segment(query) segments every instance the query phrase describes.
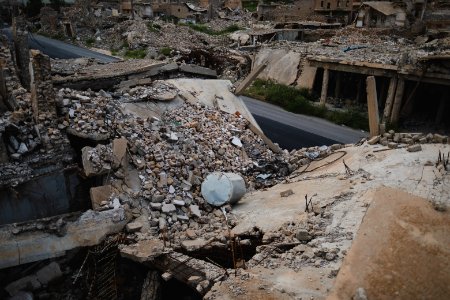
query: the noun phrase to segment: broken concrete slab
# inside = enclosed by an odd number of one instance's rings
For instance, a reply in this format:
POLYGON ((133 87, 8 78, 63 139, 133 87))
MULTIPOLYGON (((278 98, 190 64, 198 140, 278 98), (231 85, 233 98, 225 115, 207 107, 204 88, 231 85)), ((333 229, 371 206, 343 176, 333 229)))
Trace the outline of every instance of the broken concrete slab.
POLYGON ((100 175, 108 173, 109 170, 107 168, 103 168, 103 166, 99 167, 98 164, 100 163, 100 159, 99 158, 96 162, 91 155, 91 153, 94 148, 90 147, 84 147, 82 150, 82 163, 84 172, 87 177, 97 176, 100 175), (96 163, 98 161, 97 165, 96 163))
POLYGON ((97 245, 107 235, 121 231, 128 221, 125 212, 123 208, 98 212, 89 210, 80 215, 78 219, 72 222, 67 222, 63 236, 58 236, 52 233, 42 231, 32 232, 26 232, 14 235, 12 225, 6 225, 1 228, 0 233, 0 238, 3 242, 0 245, 0 269, 23 264, 61 256, 67 251, 76 248, 97 245))
POLYGON ((159 256, 165 253, 163 240, 156 239, 151 240, 143 240, 131 245, 121 245, 119 248, 121 256, 128 259, 141 263, 148 262, 152 261, 154 258, 159 256))
POLYGON ((181 245, 186 251, 190 252, 191 251, 195 251, 203 248, 210 242, 200 238, 193 240, 186 240, 181 243, 181 245))
POLYGON ((138 221, 134 221, 129 223, 126 225, 126 231, 131 233, 135 232, 140 231, 143 226, 144 225, 140 222, 138 221))
POLYGON ((139 176, 139 171, 135 169, 130 167, 125 171, 125 175, 124 182, 133 192, 138 192, 141 188, 142 185, 141 180, 139 176))
POLYGON ((9 284, 4 289, 12 296, 16 295, 19 291, 24 290, 30 290, 32 291, 38 289, 63 275, 60 268, 59 264, 55 262, 51 262, 51 263, 40 269, 35 273, 31 275, 24 277, 9 284))
POLYGON ((9 285, 5 287, 5 290, 10 294, 8 295, 13 296, 22 290, 36 290, 40 288, 41 288, 41 283, 37 280, 37 276, 35 275, 30 275, 22 278, 9 284, 9 285))
POLYGON ((359 287, 363 287, 367 294, 368 299, 390 298, 394 295, 400 299, 426 298, 433 299, 446 299, 450 297, 450 272, 450 257, 448 249, 450 249, 450 212, 439 212, 435 210, 427 199, 421 198, 396 189, 382 188, 377 191, 360 227, 355 240, 341 267, 332 292, 327 299, 351 299, 359 287))
POLYGON ((290 85, 296 82, 298 73, 298 66, 300 62, 300 53, 291 52, 287 50, 281 49, 271 50, 273 49, 263 49, 259 51, 255 59, 254 65, 255 67, 263 63, 263 62, 267 62, 267 66, 258 77, 264 80, 272 80, 278 83, 286 85, 290 85))
POLYGON ((53 280, 62 276, 63 275, 61 270, 59 264, 55 262, 52 262, 46 266, 38 271, 36 273, 37 278, 41 284, 46 285, 53 280))
POLYGON ((90 189, 90 193, 92 208, 95 210, 99 210, 104 202, 104 201, 108 201, 112 193, 112 186, 110 185, 103 185, 105 186, 94 187, 90 189))
POLYGON ((179 67, 179 70, 182 72, 198 75, 205 76, 203 77, 217 78, 217 72, 218 71, 207 68, 196 65, 190 64, 184 64, 179 67))
POLYGON ((300 88, 304 88, 312 91, 317 72, 317 67, 313 67, 308 64, 303 66, 301 73, 297 81, 297 86, 300 88))
POLYGON ((127 139, 125 138, 121 138, 119 139, 114 139, 112 144, 113 152, 113 159, 114 159, 113 163, 113 167, 116 168, 121 167, 119 166, 124 166, 124 158, 126 157, 127 143, 127 139))

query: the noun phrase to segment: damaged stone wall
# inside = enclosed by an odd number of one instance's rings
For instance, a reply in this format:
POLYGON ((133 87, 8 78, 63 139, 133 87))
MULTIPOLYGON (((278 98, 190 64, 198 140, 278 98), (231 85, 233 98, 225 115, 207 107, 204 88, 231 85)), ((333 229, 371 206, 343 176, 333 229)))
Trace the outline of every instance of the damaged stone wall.
POLYGON ((30 80, 29 61, 30 57, 29 53, 28 36, 28 32, 26 28, 25 20, 19 17, 15 17, 13 21, 12 32, 13 36, 16 59, 16 63, 18 70, 18 74, 22 84, 27 90, 30 90, 30 80))

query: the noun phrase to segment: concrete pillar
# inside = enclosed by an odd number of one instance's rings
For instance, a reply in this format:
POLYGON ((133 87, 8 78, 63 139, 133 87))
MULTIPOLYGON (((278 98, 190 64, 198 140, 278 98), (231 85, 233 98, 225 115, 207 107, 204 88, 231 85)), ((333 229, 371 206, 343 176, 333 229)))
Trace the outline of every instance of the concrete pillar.
POLYGON ((325 68, 324 70, 323 77, 321 93, 320 103, 321 105, 325 105, 327 96, 328 85, 329 79, 329 69, 325 68))
POLYGON ((405 85, 405 82, 403 78, 399 78, 397 84, 397 85, 394 102, 393 104, 392 111, 390 118, 390 123, 393 124, 397 123, 399 119, 400 110, 403 98, 405 85))
POLYGON ((376 81, 374 76, 370 76, 366 78, 367 98, 368 111, 369 121, 370 135, 371 137, 379 135, 379 122, 378 103, 376 85, 376 81))
POLYGON ((389 89, 388 87, 388 92, 385 104, 383 116, 383 122, 389 121, 395 94, 396 89, 397 85, 397 76, 395 76, 390 79, 389 89))

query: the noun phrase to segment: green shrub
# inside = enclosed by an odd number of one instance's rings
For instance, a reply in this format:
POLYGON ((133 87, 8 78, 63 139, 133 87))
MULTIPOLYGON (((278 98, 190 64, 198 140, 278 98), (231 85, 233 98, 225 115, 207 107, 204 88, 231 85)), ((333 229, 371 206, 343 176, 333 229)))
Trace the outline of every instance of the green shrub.
POLYGON ((150 23, 147 23, 147 27, 150 32, 159 32, 159 31, 161 28, 161 26, 152 22, 148 22, 150 23))
POLYGON ((237 31, 241 29, 238 25, 234 24, 230 25, 224 29, 219 31, 216 31, 203 24, 195 24, 189 23, 183 26, 188 26, 192 29, 196 31, 204 33, 210 35, 217 36, 226 34, 231 33, 237 31))
POLYGON ((317 105, 313 102, 314 98, 308 90, 304 89, 297 89, 293 87, 283 85, 268 81, 258 79, 244 92, 247 96, 263 100, 282 107, 289 111, 296 113, 313 116, 326 119, 337 124, 344 125, 354 128, 368 130, 368 120, 367 115, 354 109, 350 109, 346 111, 340 111, 330 110, 321 105, 317 105))
POLYGON ((242 1, 242 5, 244 9, 246 9, 251 12, 256 12, 257 10, 258 1, 242 1))
POLYGON ((135 50, 128 50, 125 52, 125 56, 126 58, 137 59, 141 59, 145 58, 146 54, 146 50, 144 49, 137 49, 135 50))
POLYGON ((159 52, 164 55, 166 56, 170 56, 170 55, 172 51, 172 49, 168 47, 163 47, 165 48, 161 48, 159 52))
POLYGON ((93 44, 94 46, 95 40, 94 38, 89 38, 87 40, 86 38, 86 43, 90 48, 93 44))

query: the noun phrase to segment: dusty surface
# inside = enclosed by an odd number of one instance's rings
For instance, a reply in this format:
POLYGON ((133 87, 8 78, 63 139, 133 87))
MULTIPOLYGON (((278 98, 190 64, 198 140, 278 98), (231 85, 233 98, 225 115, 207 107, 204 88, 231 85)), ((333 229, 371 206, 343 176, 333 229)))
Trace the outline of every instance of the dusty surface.
POLYGON ((448 299, 450 295, 450 250, 450 213, 436 211, 427 200, 395 189, 383 188, 378 190, 359 230, 357 236, 336 280, 334 290, 328 299, 350 299, 359 287, 364 288, 369 299, 448 299))
MULTIPOLYGON (((325 299, 334 285, 335 277, 358 231, 368 208, 378 197, 377 189, 394 188, 403 198, 393 198, 392 211, 386 217, 386 226, 376 230, 362 231, 374 240, 383 239, 389 234, 400 242, 390 250, 384 249, 385 257, 397 248, 399 257, 392 256, 386 263, 392 263, 394 270, 402 268, 403 264, 415 261, 409 271, 417 270, 421 273, 416 279, 426 278, 429 263, 435 269, 436 289, 431 295, 442 295, 448 274, 448 243, 443 226, 448 226, 448 219, 433 209, 431 203, 449 204, 450 189, 448 173, 442 173, 435 165, 439 151, 446 153, 450 150, 450 145, 422 145, 422 151, 411 153, 403 149, 375 152, 383 147, 364 144, 358 147, 347 147, 323 160, 314 162, 300 169, 282 184, 246 195, 233 209, 239 221, 233 231, 237 235, 250 232, 256 227, 262 230, 264 247, 273 247, 276 251, 260 248, 250 262, 246 279, 231 277, 220 285, 216 284, 211 295, 220 295, 220 299, 243 299, 249 295, 254 295, 255 299, 325 299), (278 244, 298 244, 298 240, 292 237, 292 230, 307 221, 315 225, 308 230, 312 239, 289 250, 275 249, 277 244, 269 241, 278 236, 278 244), (315 213, 305 213, 305 194, 312 198, 315 213), (416 220, 434 218, 430 224, 415 224, 416 220), (399 221, 390 226, 387 222, 394 215, 399 215, 399 221), (412 198, 411 206, 405 206, 405 192, 412 193, 407 197, 412 198), (290 189, 294 192, 291 196, 281 198, 280 193, 290 189), (447 256, 445 260, 433 259, 434 254, 447 256), (350 173, 346 173, 343 161, 350 167, 350 173), (407 248, 414 249, 409 258, 407 248), (427 245, 421 239, 422 235, 426 238, 427 245), (405 236, 409 230, 414 236, 405 236), (420 257, 412 255, 415 250, 420 257), (390 231, 395 224, 396 231, 390 231), (426 201, 416 197, 425 197, 426 201), (441 262, 441 266, 434 265, 441 262), (239 295, 239 288, 243 289, 239 295), (419 247, 420 242, 424 248, 419 247)), ((377 287, 390 285, 377 273, 377 287)), ((359 263, 359 268, 363 269, 368 265, 359 263)), ((389 287, 385 291, 396 293, 389 287)), ((339 299, 349 299, 346 294, 339 299)))

